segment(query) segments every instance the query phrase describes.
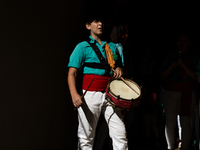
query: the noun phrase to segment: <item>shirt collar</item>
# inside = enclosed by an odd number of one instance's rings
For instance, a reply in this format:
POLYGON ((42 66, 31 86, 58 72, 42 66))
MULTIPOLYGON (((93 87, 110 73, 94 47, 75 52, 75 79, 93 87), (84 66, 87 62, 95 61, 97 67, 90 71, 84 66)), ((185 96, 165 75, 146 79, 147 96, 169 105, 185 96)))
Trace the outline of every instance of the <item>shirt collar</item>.
POLYGON ((89 39, 90 37, 90 43, 96 43, 96 41, 90 34, 89 39))
MULTIPOLYGON (((98 43, 90 34, 89 39, 90 37, 90 43, 98 43)), ((102 45, 100 46, 104 47, 106 43, 106 41, 102 41, 102 45)))

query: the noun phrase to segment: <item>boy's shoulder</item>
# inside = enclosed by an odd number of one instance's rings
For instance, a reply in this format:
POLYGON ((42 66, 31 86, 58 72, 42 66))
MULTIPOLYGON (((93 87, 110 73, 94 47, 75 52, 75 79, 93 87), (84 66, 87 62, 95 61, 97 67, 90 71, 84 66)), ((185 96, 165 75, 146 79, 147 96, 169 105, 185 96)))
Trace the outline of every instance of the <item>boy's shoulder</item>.
POLYGON ((90 46, 88 42, 87 41, 83 41, 79 43, 76 45, 76 47, 81 48, 89 47, 90 46))

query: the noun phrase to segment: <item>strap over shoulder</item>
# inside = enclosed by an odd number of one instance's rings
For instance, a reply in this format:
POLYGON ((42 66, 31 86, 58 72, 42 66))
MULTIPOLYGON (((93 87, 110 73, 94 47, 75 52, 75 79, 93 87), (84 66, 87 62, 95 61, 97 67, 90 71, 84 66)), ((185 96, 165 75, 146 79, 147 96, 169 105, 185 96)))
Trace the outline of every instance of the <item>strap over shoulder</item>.
POLYGON ((96 54, 99 59, 100 62, 104 69, 109 70, 111 70, 111 68, 107 61, 106 60, 103 56, 99 49, 95 43, 90 43, 90 39, 87 40, 87 41, 90 45, 96 54))

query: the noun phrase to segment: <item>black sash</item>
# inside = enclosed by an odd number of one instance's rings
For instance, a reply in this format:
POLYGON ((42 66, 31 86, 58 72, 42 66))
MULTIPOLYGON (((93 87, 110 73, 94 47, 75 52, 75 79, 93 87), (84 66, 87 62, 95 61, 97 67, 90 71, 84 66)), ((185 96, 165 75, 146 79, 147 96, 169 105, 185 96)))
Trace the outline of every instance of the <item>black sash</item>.
POLYGON ((105 69, 105 70, 110 72, 111 68, 107 61, 106 60, 103 56, 101 52, 95 43, 90 43, 90 39, 87 40, 87 41, 95 52, 99 59, 100 63, 84 63, 85 66, 92 68, 105 69))

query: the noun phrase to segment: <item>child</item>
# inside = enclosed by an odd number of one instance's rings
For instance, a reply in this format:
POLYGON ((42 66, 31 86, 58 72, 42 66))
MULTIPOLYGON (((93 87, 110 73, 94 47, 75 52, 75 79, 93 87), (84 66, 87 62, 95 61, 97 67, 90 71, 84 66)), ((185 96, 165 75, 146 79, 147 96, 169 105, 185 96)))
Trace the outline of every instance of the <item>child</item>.
MULTIPOLYGON (((95 135, 95 131, 100 114, 103 113, 109 129, 109 134, 112 140, 114 150, 120 149, 127 150, 128 148, 127 143, 126 132, 122 114, 120 109, 113 108, 110 103, 109 104, 105 98, 106 93, 105 92, 106 86, 107 88, 108 80, 112 77, 119 79, 123 74, 122 68, 118 66, 122 66, 122 62, 120 59, 120 55, 116 61, 115 59, 115 71, 113 75, 110 69, 105 69, 101 64, 97 55, 91 45, 97 47, 106 60, 106 54, 108 50, 104 47, 108 44, 102 40, 102 36, 104 27, 104 23, 101 17, 94 16, 96 17, 90 17, 86 22, 86 27, 90 32, 89 40, 79 43, 71 54, 68 66, 69 67, 68 76, 68 83, 70 92, 74 106, 77 108, 79 125, 78 126, 78 149, 87 150, 92 149, 95 135), (91 84, 85 95, 83 100, 77 91, 76 84, 77 79, 76 78, 78 74, 82 69, 83 73, 83 81, 82 85, 83 93, 85 92, 89 84, 91 84), (94 79, 92 83, 90 82, 94 79)), ((114 55, 119 55, 115 45, 109 44, 110 49, 114 55)))

